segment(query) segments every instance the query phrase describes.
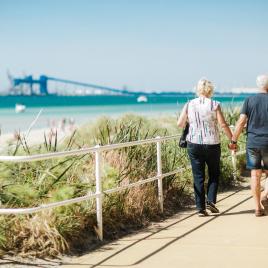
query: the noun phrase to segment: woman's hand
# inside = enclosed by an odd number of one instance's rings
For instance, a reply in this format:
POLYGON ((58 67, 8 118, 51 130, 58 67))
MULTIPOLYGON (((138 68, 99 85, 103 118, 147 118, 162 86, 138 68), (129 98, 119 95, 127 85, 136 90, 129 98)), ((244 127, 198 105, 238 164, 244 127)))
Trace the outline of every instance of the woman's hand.
POLYGON ((228 144, 228 148, 231 150, 236 152, 238 148, 238 146, 236 142, 232 141, 228 144))

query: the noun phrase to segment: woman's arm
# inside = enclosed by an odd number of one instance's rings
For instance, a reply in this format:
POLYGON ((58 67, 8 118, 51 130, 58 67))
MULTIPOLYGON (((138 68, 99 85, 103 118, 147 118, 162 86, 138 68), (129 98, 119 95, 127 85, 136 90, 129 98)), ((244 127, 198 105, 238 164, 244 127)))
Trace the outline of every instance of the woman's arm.
POLYGON ((223 113, 222 113, 220 105, 219 105, 216 111, 217 119, 218 123, 221 127, 225 133, 229 140, 232 140, 232 133, 228 125, 225 120, 223 113))
POLYGON ((183 108, 183 109, 179 117, 177 124, 179 128, 184 128, 186 124, 187 120, 187 108, 188 104, 186 104, 183 108))

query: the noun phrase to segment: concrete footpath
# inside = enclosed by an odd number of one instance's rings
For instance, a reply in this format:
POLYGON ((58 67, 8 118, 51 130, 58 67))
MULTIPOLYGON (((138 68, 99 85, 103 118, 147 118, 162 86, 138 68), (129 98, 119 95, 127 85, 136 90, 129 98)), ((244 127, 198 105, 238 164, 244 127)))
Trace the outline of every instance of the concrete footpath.
POLYGON ((229 268, 250 267, 259 268, 267 266, 268 256, 268 216, 256 218, 254 214, 253 205, 249 186, 247 185, 241 189, 234 192, 229 192, 219 195, 218 206, 221 212, 218 216, 198 217, 193 210, 186 211, 178 214, 160 223, 154 224, 145 230, 125 237, 107 245, 91 253, 75 258, 68 258, 63 261, 61 267, 71 268, 72 267, 87 267, 91 268, 96 267, 107 267, 111 268, 126 267, 140 268, 149 267, 156 268, 160 267, 207 268, 229 268))

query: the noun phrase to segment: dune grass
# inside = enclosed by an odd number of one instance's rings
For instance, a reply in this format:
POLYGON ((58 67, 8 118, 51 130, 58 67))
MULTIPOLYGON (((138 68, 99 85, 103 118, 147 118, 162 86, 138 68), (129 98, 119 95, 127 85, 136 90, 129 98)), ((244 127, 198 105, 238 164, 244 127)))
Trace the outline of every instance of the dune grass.
MULTIPOLYGON (((91 247, 97 243, 95 205, 94 199, 84 202, 48 210, 30 215, 12 216, 0 216, 0 247, 2 253, 17 254, 24 256, 50 257, 65 253, 82 251, 91 247)), ((43 204, 81 196, 95 191, 94 157, 91 153, 80 156, 19 164, 9 163, 0 163, 0 190, 1 207, 31 207, 43 204)), ((16 144, 11 144, 5 152, 9 155, 27 155, 66 150, 91 146, 125 142, 170 135, 177 134, 176 118, 170 117, 157 119, 152 119, 134 115, 125 115, 117 119, 106 117, 101 118, 93 124, 83 126, 62 143, 58 144, 57 136, 52 133, 44 134, 44 140, 42 144, 29 147, 25 138, 19 134, 16 144)), ((113 239, 123 234, 146 225, 152 220, 157 220, 164 216, 159 211, 157 192, 157 181, 144 185, 113 194, 104 196, 103 203, 104 235, 105 239, 113 239)), ((145 145, 119 149, 103 153, 102 174, 103 190, 137 181, 156 175, 157 166, 156 161, 156 144, 145 145)), ((164 205, 165 213, 173 213, 183 207, 193 204, 192 195, 192 180, 191 169, 168 177, 163 180, 164 194, 165 200, 164 205)), ((173 170, 178 167, 185 167, 189 164, 186 150, 179 148, 176 140, 162 143, 162 162, 164 173, 173 170)), ((222 136, 222 160, 221 189, 237 183, 233 179, 231 161, 227 158, 230 154, 227 148, 227 139, 222 136)), ((232 125, 239 115, 234 109, 226 113, 227 119, 232 125)), ((245 141, 243 137, 239 147, 244 147, 245 141)), ((240 157, 239 167, 244 164, 240 157)))

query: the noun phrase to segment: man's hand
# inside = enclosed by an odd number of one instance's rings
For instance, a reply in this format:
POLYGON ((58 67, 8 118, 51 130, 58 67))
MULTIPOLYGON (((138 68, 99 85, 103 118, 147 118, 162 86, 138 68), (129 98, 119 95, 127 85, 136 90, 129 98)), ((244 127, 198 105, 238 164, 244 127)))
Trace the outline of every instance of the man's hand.
POLYGON ((231 141, 228 146, 229 149, 235 151, 237 151, 238 147, 236 142, 232 141, 231 141))

